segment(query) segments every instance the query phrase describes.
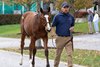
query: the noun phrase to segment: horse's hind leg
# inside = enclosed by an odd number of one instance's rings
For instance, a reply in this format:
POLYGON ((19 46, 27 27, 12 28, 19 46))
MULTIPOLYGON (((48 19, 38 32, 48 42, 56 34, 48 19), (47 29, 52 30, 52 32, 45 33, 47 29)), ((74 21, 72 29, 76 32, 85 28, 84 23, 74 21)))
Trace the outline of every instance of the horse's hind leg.
POLYGON ((30 67, 35 67, 35 58, 36 50, 35 43, 36 39, 35 41, 34 37, 31 37, 31 41, 29 49, 30 51, 30 67), (33 60, 32 57, 32 52, 33 54, 33 60))
POLYGON ((25 35, 26 37, 25 33, 22 33, 21 38, 21 46, 20 44, 21 50, 21 60, 20 65, 24 64, 23 63, 23 53, 24 45, 25 35))
POLYGON ((47 47, 48 38, 43 38, 44 43, 45 53, 47 63, 46 67, 50 67, 48 55, 49 55, 48 46, 47 47))

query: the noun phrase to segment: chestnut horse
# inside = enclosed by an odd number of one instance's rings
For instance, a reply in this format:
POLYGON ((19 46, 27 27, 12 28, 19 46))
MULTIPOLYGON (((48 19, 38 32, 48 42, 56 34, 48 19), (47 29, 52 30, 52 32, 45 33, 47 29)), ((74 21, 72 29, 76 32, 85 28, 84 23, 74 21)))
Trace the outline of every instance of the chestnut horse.
POLYGON ((24 41, 26 36, 29 36, 31 41, 30 40, 29 51, 29 55, 30 63, 30 67, 35 67, 35 56, 36 52, 35 41, 38 39, 42 38, 43 40, 45 52, 46 59, 47 63, 46 67, 50 67, 49 63, 48 54, 48 44, 47 46, 48 40, 48 31, 49 33, 51 29, 50 22, 50 8, 46 11, 42 10, 42 7, 40 10, 40 13, 37 13, 29 11, 22 15, 21 22, 21 35, 22 33, 21 38, 21 47, 20 45, 21 49, 21 63, 20 63, 22 66, 23 62, 23 55, 24 41), (33 54, 33 58, 32 56, 33 54))

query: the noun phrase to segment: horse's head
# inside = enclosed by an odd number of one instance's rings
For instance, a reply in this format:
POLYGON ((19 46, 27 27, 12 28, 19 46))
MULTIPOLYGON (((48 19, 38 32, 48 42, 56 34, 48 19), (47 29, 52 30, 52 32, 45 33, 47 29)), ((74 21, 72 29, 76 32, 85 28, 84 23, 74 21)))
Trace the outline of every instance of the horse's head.
POLYGON ((47 9, 49 10, 44 10, 41 8, 40 7, 41 17, 41 22, 43 22, 44 27, 45 25, 45 29, 48 33, 49 32, 51 31, 50 18, 50 8, 47 9))

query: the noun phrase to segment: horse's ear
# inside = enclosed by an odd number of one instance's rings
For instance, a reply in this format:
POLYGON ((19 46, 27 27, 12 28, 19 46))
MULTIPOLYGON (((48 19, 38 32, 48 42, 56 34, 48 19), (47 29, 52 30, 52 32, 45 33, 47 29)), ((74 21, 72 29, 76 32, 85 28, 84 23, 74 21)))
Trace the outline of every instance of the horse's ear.
POLYGON ((41 8, 40 7, 40 12, 43 13, 43 9, 41 8))
POLYGON ((48 7, 48 12, 50 12, 50 7, 48 7))

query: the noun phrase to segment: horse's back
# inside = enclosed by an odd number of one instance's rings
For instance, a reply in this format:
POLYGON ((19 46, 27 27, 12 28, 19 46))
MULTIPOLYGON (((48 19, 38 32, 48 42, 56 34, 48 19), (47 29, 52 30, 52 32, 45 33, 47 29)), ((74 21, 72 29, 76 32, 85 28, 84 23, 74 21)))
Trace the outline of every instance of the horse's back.
POLYGON ((36 12, 29 11, 25 13, 21 16, 24 18, 24 19, 30 15, 34 15, 33 16, 37 14, 36 12))

